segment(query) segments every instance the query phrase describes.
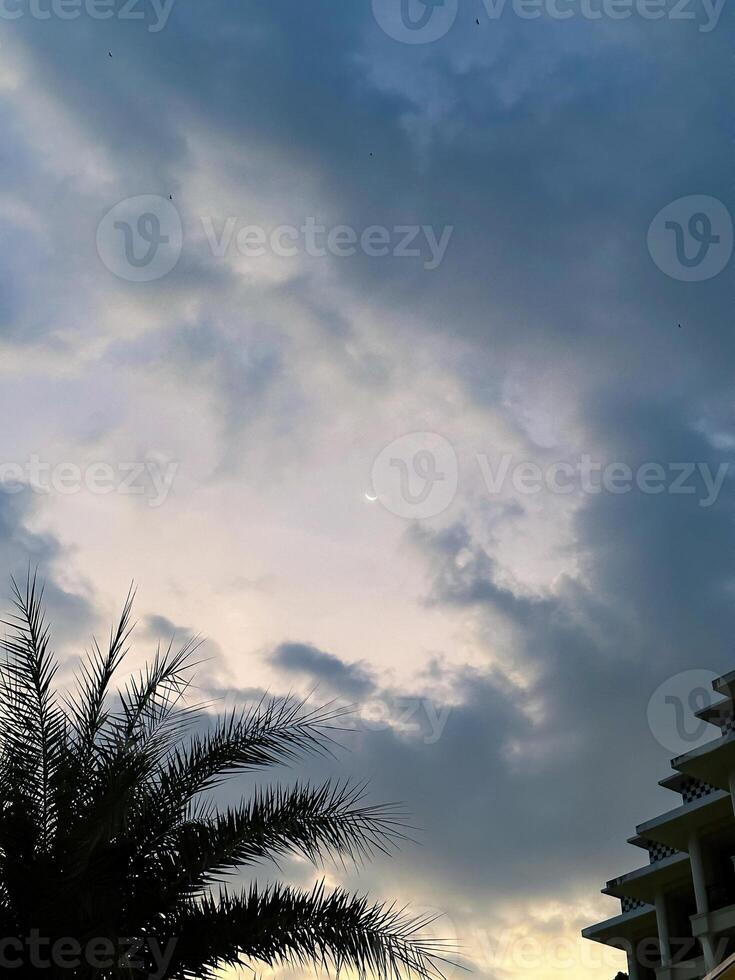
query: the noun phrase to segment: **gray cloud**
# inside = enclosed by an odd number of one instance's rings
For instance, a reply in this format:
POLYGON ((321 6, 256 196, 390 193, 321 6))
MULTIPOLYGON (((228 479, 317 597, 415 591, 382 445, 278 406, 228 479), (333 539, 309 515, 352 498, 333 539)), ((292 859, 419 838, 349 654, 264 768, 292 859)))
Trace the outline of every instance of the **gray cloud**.
MULTIPOLYGON (((152 614, 146 616, 144 620, 145 631, 148 635, 160 638, 165 636, 171 637, 181 632, 180 628, 172 621, 166 617, 159 614, 152 614)), ((184 633, 189 633, 185 629, 184 633)))
POLYGON ((361 664, 346 664, 339 657, 321 650, 307 643, 287 642, 279 644, 270 657, 271 662, 282 671, 308 677, 332 690, 349 698, 362 699, 374 692, 376 685, 371 671, 361 664))
POLYGON ((6 486, 0 487, 0 579, 4 584, 7 609, 10 604, 10 575, 14 576, 21 588, 30 569, 31 575, 36 569, 44 585, 44 598, 55 641, 64 646, 80 640, 92 627, 94 619, 89 596, 71 590, 60 583, 57 577, 57 571, 65 553, 58 539, 52 534, 31 530, 36 500, 29 488, 13 485, 11 493, 6 486))
MULTIPOLYGON (((731 463, 733 357, 732 274, 691 286, 663 276, 645 251, 645 229, 659 207, 687 193, 710 193, 732 207, 730 10, 715 33, 702 35, 685 23, 526 23, 515 18, 478 33, 468 5, 447 41, 414 51, 382 36, 364 6, 317 1, 310 4, 178 5, 166 30, 154 38, 128 25, 10 24, 25 47, 36 83, 56 96, 88 140, 109 155, 111 176, 93 189, 45 167, 13 106, 5 108, 15 195, 41 218, 50 242, 18 220, 2 245, 4 286, 0 318, 13 344, 46 343, 72 361, 77 332, 95 331, 97 299, 113 288, 157 315, 139 336, 122 335, 95 354, 109 370, 177 378, 182 399, 192 386, 209 398, 219 424, 221 469, 242 467, 248 445, 289 438, 300 447, 320 441, 318 404, 330 419, 342 408, 319 369, 330 362, 357 396, 398 396, 424 426, 436 407, 412 403, 402 351, 421 351, 408 382, 421 382, 431 354, 477 412, 493 413, 533 450, 526 401, 547 421, 561 406, 577 446, 635 465, 646 460, 731 463), (245 217, 252 199, 266 197, 276 220, 295 224, 311 213, 354 226, 421 222, 456 227, 444 264, 431 275, 410 261, 318 260, 277 281, 253 281, 191 246, 170 278, 143 294, 109 280, 91 246, 96 221, 120 197, 170 188, 190 228, 208 203, 245 217), (236 147, 212 165, 224 201, 184 183, 197 177, 196 141, 236 147), (388 336, 372 349, 358 326, 366 308, 388 336), (47 268, 55 258, 43 291, 25 268, 47 268)), ((505 529, 522 536, 528 500, 500 512, 490 528, 482 511, 459 515, 451 526, 418 528, 406 536, 430 577, 424 603, 471 626, 487 667, 443 671, 452 696, 433 705, 451 713, 437 742, 395 725, 353 736, 348 770, 373 778, 375 796, 406 799, 425 826, 425 860, 407 860, 402 872, 449 898, 484 902, 590 888, 637 862, 623 842, 636 823, 674 801, 655 785, 669 760, 646 726, 646 700, 664 677, 697 665, 720 671, 731 667, 734 530, 731 482, 707 510, 690 496, 601 495, 580 501, 565 545, 579 569, 536 596, 512 583, 496 544, 505 529)), ((305 643, 282 643, 271 660, 282 673, 314 680, 349 698, 424 698, 424 691, 391 691, 377 671, 305 643)), ((0 499, 0 553, 9 567, 61 558, 58 540, 28 530, 26 497, 0 499)), ((52 586, 48 599, 69 622, 88 617, 86 601, 52 586)), ((153 615, 147 628, 168 633, 175 624, 153 615)), ((270 469, 261 484, 266 495, 275 479, 270 469)))

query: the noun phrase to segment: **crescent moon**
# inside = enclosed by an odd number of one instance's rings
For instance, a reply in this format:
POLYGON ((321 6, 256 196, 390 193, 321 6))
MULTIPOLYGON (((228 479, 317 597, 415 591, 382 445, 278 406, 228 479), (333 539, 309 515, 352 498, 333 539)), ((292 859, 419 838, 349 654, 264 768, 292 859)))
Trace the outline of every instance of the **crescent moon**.
POLYGON ((370 502, 374 502, 378 500, 378 496, 377 495, 375 496, 371 495, 367 492, 366 491, 364 495, 366 500, 370 502))

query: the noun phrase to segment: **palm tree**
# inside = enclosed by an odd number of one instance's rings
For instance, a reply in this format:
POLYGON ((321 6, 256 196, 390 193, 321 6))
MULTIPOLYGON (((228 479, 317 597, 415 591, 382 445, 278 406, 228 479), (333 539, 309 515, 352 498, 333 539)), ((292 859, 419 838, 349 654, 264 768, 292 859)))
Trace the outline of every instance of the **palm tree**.
POLYGON ((132 591, 104 651, 95 640, 82 663, 72 692, 63 697, 53 686, 57 669, 42 603, 43 589, 29 572, 24 588, 12 580, 14 613, 8 621, 0 673, 0 965, 16 967, 15 976, 113 977, 210 978, 224 965, 315 966, 333 971, 351 967, 360 975, 440 977, 443 949, 420 935, 423 922, 391 904, 374 903, 341 889, 327 891, 322 882, 309 891, 278 883, 229 890, 221 880, 241 867, 294 852, 317 862, 324 857, 360 862, 376 852, 389 852, 404 837, 405 823, 394 807, 364 804, 363 787, 345 783, 264 788, 236 806, 218 810, 206 795, 226 778, 330 750, 339 712, 287 698, 265 698, 251 710, 232 713, 202 730, 200 706, 186 706, 196 643, 157 652, 151 664, 114 694, 111 683, 127 651, 131 633, 132 591))

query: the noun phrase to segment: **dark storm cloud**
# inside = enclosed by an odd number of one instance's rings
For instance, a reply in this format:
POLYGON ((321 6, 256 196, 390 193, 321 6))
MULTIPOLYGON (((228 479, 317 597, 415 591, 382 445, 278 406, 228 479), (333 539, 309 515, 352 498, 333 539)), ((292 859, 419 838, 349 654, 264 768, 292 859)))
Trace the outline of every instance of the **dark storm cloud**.
MULTIPOLYGON (((625 460, 732 462, 729 453, 714 450, 706 431, 732 432, 732 278, 729 272, 706 284, 684 284, 662 275, 645 251, 645 228, 660 207, 683 194, 710 193, 732 207, 731 11, 711 35, 671 23, 536 24, 513 20, 470 40, 464 18, 454 36, 426 51, 400 47, 380 35, 365 8, 342 3, 179 4, 161 35, 141 33, 135 24, 19 24, 39 79, 78 113, 80 126, 119 161, 130 196, 169 186, 191 161, 185 135, 193 124, 246 146, 254 140, 315 177, 301 205, 317 214, 324 208, 351 226, 415 221, 456 227, 445 261, 436 272, 359 256, 339 266, 358 306, 368 298, 390 310, 406 335, 418 329, 427 349, 435 336, 456 336, 467 342, 453 367, 477 402, 508 411, 498 387, 509 368, 541 373, 576 398, 576 415, 588 446, 625 460)), ((702 509, 694 496, 602 495, 585 499, 572 527, 582 573, 543 598, 522 597, 500 583, 496 559, 466 524, 413 536, 434 577, 430 600, 443 608, 476 612, 488 653, 503 663, 496 671, 453 674, 456 699, 442 736, 433 743, 390 729, 359 734, 349 766, 373 777, 377 796, 406 799, 425 824, 429 859, 408 871, 480 896, 548 893, 611 876, 640 860, 622 844, 635 823, 676 802, 654 786, 669 758, 646 727, 646 700, 665 676, 690 667, 731 668, 734 530, 730 482, 712 507, 702 509), (494 625, 513 628, 513 654, 496 650, 494 625), (524 689, 506 679, 511 669, 528 677, 524 689)), ((137 343, 139 364, 169 356, 181 375, 201 377, 221 399, 230 422, 292 380, 279 345, 263 339, 251 359, 239 356, 237 335, 209 321, 137 343)), ((371 675, 307 644, 283 644, 274 657, 281 669, 303 673, 351 696, 374 693, 371 675)), ((0 501, 0 543, 9 559, 56 556, 58 543, 25 532, 22 505, 0 501)), ((183 289, 213 283, 226 291, 233 279, 208 259, 187 256, 173 279, 183 289)), ((329 349, 349 341, 349 302, 337 321, 324 310, 324 343, 329 349)), ((277 178, 247 161, 245 150, 226 177, 271 187, 277 178)), ((31 286, 18 271, 1 307, 10 319, 31 286)), ((315 304, 308 277, 282 290, 315 304)), ((367 384, 390 377, 380 362, 365 372, 367 384)), ((83 218, 91 229, 103 210, 96 201, 83 218)), ((280 220, 296 223, 306 216, 285 211, 280 220)))
MULTIPOLYGON (((232 678, 231 669, 219 645, 208 637, 203 637, 190 627, 178 624, 161 613, 146 614, 142 619, 140 628, 134 632, 137 639, 154 642, 160 652, 181 650, 187 644, 192 650, 191 661, 193 668, 192 675, 196 681, 193 689, 198 692, 196 699, 203 710, 216 711, 219 704, 230 697, 227 686, 232 678)), ((247 700, 251 701, 253 697, 252 692, 248 695, 247 700)))
MULTIPOLYGON (((427 829, 424 843, 431 855, 418 873, 463 897, 535 894, 559 895, 561 880, 571 892, 587 881, 592 891, 608 877, 644 863, 639 852, 624 845, 636 824, 677 804, 677 797, 656 785, 669 771, 670 752, 658 742, 647 721, 648 700, 661 683, 678 672, 699 668, 721 673, 733 668, 733 555, 735 551, 735 512, 730 478, 715 502, 704 509, 695 494, 603 493, 586 497, 574 520, 573 534, 582 569, 579 580, 565 579, 546 598, 518 595, 502 584, 496 559, 461 522, 440 532, 415 528, 410 537, 432 569, 432 586, 426 601, 443 608, 470 611, 479 618, 478 635, 498 665, 494 672, 454 672, 451 705, 434 698, 434 715, 449 711, 439 738, 427 740, 421 730, 405 733, 394 725, 360 731, 351 744, 350 771, 373 778, 376 796, 404 799, 427 829), (511 627, 512 648, 496 643, 511 627), (519 673, 527 679, 522 688, 508 678, 519 673)), ((662 459, 703 461, 714 470, 733 456, 714 450, 708 439, 672 407, 661 411, 622 398, 601 405, 589 421, 590 431, 602 431, 633 465, 647 460, 653 445, 662 459)), ((319 656, 311 656, 299 664, 315 680, 321 676, 319 656)), ((349 669, 332 654, 327 660, 331 672, 349 669)))
POLYGON ((369 695, 376 689, 375 681, 370 671, 360 664, 347 664, 335 656, 306 643, 286 642, 280 644, 272 653, 270 659, 273 664, 287 673, 306 675, 335 692, 350 698, 360 699, 369 695))
MULTIPOLYGON (((597 666, 592 680, 568 667, 558 681, 545 676, 540 688, 520 689, 499 672, 464 670, 446 673, 445 680, 452 682, 452 704, 403 691, 400 705, 392 692, 376 691, 396 708, 392 724, 356 724, 357 732, 340 736, 349 753, 338 753, 326 763, 314 762, 299 766, 299 774, 368 779, 371 798, 398 800, 405 804, 416 827, 419 850, 390 865, 380 863, 360 875, 380 893, 391 876, 409 875, 449 911, 459 899, 465 907, 528 896, 570 898, 584 880, 601 887, 606 869, 640 862, 635 852, 626 855, 621 826, 632 832, 629 793, 636 794, 639 808, 654 796, 657 758, 648 741, 637 747, 641 770, 610 786, 610 762, 633 744, 625 729, 632 720, 640 737, 644 736, 635 708, 623 709, 630 684, 616 669, 597 666), (433 717, 444 719, 435 739, 426 725, 407 731, 398 723, 408 704, 429 704, 433 717), (574 683, 578 699, 597 698, 597 703, 573 706, 559 686, 574 683), (533 702, 544 696, 547 717, 534 721, 533 702), (606 698, 616 699, 617 711, 606 708, 606 698)), ((570 652, 577 668, 583 664, 580 637, 570 637, 580 649, 570 652)))
POLYGON ((7 610, 10 605, 10 576, 14 576, 22 589, 29 570, 33 573, 37 568, 39 577, 45 584, 44 597, 49 621, 53 628, 54 639, 64 645, 85 637, 93 622, 92 609, 87 597, 71 591, 57 581, 55 575, 55 565, 63 558, 63 547, 54 535, 31 530, 29 526, 32 521, 36 501, 30 489, 13 484, 0 486, 0 583, 6 600, 3 604, 7 610))
MULTIPOLYGON (((153 614, 145 616, 144 623, 144 630, 147 635, 155 638, 170 637, 180 634, 181 630, 175 623, 166 617, 158 614, 153 614)), ((184 630, 185 634, 190 631, 184 630)))
MULTIPOLYGON (((524 697, 543 705, 543 722, 523 725, 516 716, 509 728, 493 700, 490 686, 474 690, 468 704, 453 712, 446 733, 470 722, 473 704, 487 700, 488 715, 503 719, 495 732, 487 732, 481 743, 502 747, 507 737, 518 739, 521 750, 517 757, 499 752, 477 770, 489 773, 483 810, 492 832, 484 847, 487 875, 503 867, 504 852, 494 841, 514 839, 520 825, 529 833, 523 853, 531 855, 541 881, 553 887, 557 856, 569 862, 569 877, 588 875, 596 864, 601 877, 619 861, 623 868, 637 865, 636 852, 621 854, 622 837, 644 818, 674 806, 677 798, 656 788, 656 780, 667 774, 670 752, 657 743, 647 723, 647 702, 659 684, 677 672, 699 667, 721 673, 733 668, 733 555, 735 551, 735 514, 730 481, 715 504, 704 510, 693 495, 600 494, 586 499, 575 520, 574 533, 582 568, 580 579, 561 582, 551 597, 520 597, 499 583, 496 562, 462 524, 437 533, 416 530, 412 536, 429 560, 435 577, 430 601, 443 606, 476 610, 483 618, 483 634, 489 651, 499 652, 493 638, 498 626, 513 628, 513 651, 502 661, 506 669, 520 670, 530 678, 524 697), (525 786, 533 787, 533 801, 523 795, 525 786)), ((651 445, 666 459, 705 460, 715 468, 724 458, 674 413, 638 412, 617 403, 602 424, 619 436, 632 462, 646 458, 651 445)), ((456 771, 444 757, 439 767, 453 776, 456 771)), ((522 874, 510 859, 508 874, 522 874)), ((442 739, 436 751, 452 751, 442 739)))
MULTIPOLYGON (((413 220, 456 227, 444 264, 431 275, 404 264, 360 257, 340 263, 340 275, 366 296, 377 286, 395 311, 411 312, 428 331, 450 329, 472 339, 488 356, 456 365, 481 399, 502 365, 556 363, 574 371, 584 402, 619 371, 658 388, 656 369, 666 364, 667 384, 691 390, 708 370, 723 377, 732 343, 727 316, 727 276, 696 289, 668 279, 654 266, 644 247, 647 224, 662 204, 686 193, 730 194, 732 164, 728 140, 729 96, 720 80, 728 70, 727 9, 717 31, 704 35, 684 24, 634 21, 529 23, 509 18, 481 32, 467 30, 474 20, 463 10, 456 32, 427 50, 407 48, 383 37, 365 7, 324 2, 311 4, 175 7, 165 31, 150 36, 135 23, 61 23, 40 32, 32 22, 14 24, 38 55, 37 71, 74 106, 88 89, 91 74, 104 82, 80 123, 118 157, 130 161, 129 194, 153 190, 188 160, 183 135, 192 121, 232 140, 252 138, 291 161, 294 147, 317 186, 302 204, 316 213, 325 207, 352 226, 413 220), (428 146, 419 153, 410 122, 430 115, 428 146), (115 61, 89 59, 96 49, 106 50, 115 36, 115 61), (418 70, 422 88, 414 93, 408 81, 418 70), (51 46, 55 33, 63 31, 65 44, 51 46)), ((267 173, 232 164, 231 178, 270 183, 267 173)), ((181 338, 195 356, 202 340, 198 328, 181 338)), ((226 385, 234 406, 242 392, 234 379, 226 385)), ((304 219, 284 206, 283 222, 304 219)))

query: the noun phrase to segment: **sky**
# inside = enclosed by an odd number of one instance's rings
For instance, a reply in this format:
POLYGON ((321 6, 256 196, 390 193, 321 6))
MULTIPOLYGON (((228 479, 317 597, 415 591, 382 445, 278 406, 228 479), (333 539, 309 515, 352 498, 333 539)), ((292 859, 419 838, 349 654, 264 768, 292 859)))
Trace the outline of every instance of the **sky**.
MULTIPOLYGON (((677 804, 657 783, 690 740, 673 722, 667 702, 735 666, 732 633, 735 586, 732 217, 735 207, 732 8, 711 0, 262 0, 1 0, 0 5, 0 408, 0 573, 40 565, 59 648, 69 671, 94 630, 103 634, 135 579, 139 628, 132 667, 172 634, 206 637, 202 689, 225 702, 244 702, 260 691, 304 693, 355 705, 355 730, 336 759, 307 771, 369 780, 372 798, 405 801, 420 828, 417 842, 353 879, 372 894, 443 913, 436 931, 456 940, 479 980, 611 980, 624 961, 578 938, 580 929, 620 910, 598 891, 607 879, 646 863, 646 854, 625 844, 637 824, 677 804)), ((295 862, 288 872, 305 883, 317 873, 295 862)))

